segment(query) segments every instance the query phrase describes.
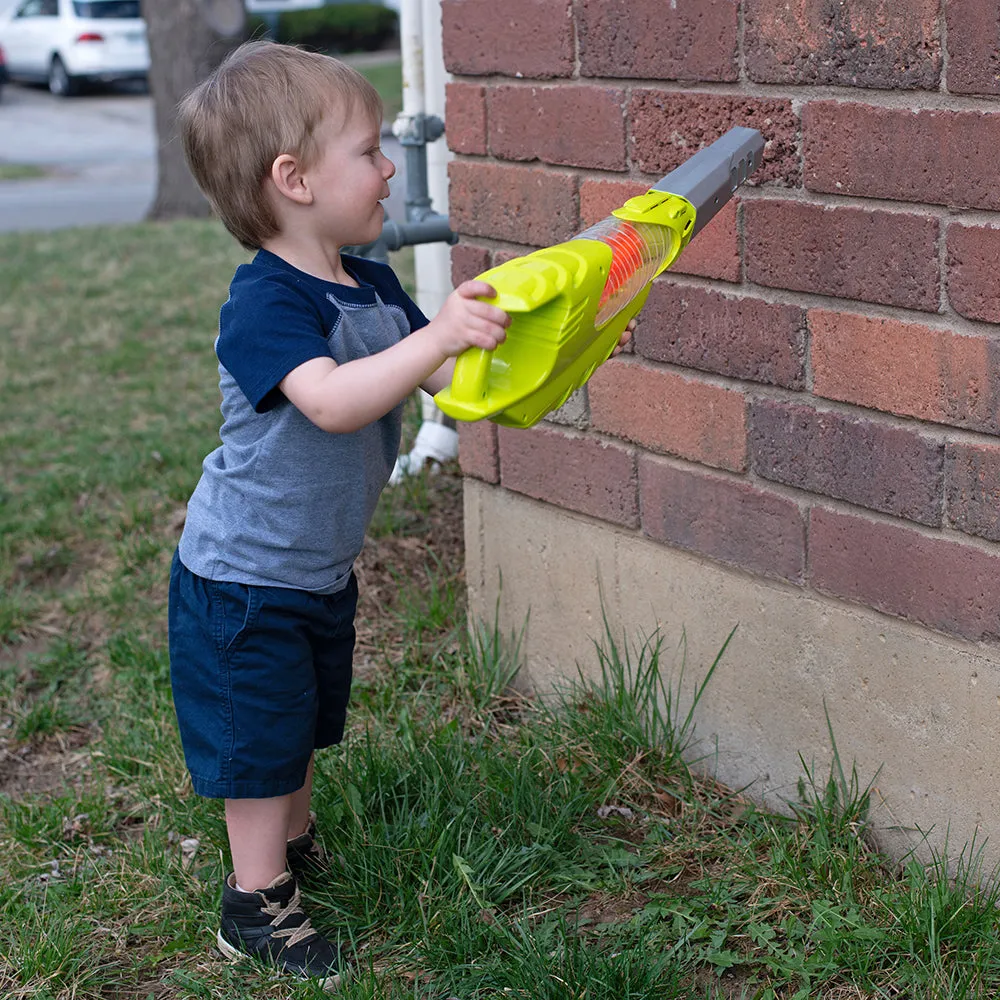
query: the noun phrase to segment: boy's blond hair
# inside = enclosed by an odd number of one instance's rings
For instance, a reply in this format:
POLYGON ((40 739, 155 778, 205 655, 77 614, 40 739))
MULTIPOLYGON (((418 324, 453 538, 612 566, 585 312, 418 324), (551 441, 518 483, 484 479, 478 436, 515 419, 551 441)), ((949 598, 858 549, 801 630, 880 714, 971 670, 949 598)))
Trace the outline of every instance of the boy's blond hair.
POLYGON ((264 191, 274 158, 283 153, 294 155, 307 168, 314 164, 319 152, 316 129, 332 111, 345 118, 359 110, 381 124, 383 102, 374 87, 358 71, 331 57, 282 44, 258 40, 242 44, 207 78, 184 98, 178 107, 178 123, 187 162, 199 186, 232 235, 248 250, 259 249, 265 240, 278 234, 278 222, 264 191))

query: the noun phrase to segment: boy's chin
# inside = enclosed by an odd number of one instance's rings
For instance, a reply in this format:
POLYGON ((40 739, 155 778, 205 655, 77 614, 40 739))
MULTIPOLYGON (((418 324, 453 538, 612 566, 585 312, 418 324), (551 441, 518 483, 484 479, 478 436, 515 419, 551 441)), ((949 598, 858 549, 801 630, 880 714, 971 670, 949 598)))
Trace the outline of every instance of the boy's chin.
MULTIPOLYGON (((375 242, 381 236, 385 214, 384 210, 376 213, 377 218, 373 221, 371 225, 362 230, 357 233, 357 239, 352 240, 348 245, 355 246, 364 246, 375 242)), ((383 207, 379 205, 380 210, 383 207)))

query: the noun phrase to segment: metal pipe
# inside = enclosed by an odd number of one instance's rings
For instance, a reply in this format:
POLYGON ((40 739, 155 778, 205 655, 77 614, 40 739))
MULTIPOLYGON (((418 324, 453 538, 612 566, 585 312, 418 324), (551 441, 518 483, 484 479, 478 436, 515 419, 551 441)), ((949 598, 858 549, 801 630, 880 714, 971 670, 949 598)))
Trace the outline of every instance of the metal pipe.
POLYGON ((453 244, 458 242, 458 236, 450 228, 448 217, 435 213, 431 213, 419 221, 399 223, 388 220, 384 222, 381 235, 376 241, 360 246, 346 246, 341 248, 347 253, 388 263, 388 252, 399 250, 403 247, 431 243, 442 243, 453 244))
POLYGON ((427 116, 423 29, 423 0, 403 0, 400 7, 400 37, 402 68, 402 109, 392 126, 393 132, 403 147, 406 159, 406 216, 408 222, 419 222, 432 213, 428 184, 426 145, 443 134, 443 123, 438 116, 427 116))
POLYGON ((383 224, 382 238, 389 250, 397 250, 404 246, 438 242, 453 244, 458 242, 458 236, 450 228, 448 217, 433 212, 419 220, 400 224, 390 221, 383 224))

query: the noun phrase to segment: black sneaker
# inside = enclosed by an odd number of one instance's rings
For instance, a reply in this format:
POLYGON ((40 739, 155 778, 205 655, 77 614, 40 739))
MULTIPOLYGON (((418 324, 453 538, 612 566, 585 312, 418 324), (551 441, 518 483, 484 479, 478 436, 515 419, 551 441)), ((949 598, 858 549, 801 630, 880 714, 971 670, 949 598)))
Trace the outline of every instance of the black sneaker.
POLYGON ((322 845, 316 838, 316 828, 315 815, 310 813, 310 821, 306 832, 288 841, 286 845, 286 859, 288 869, 300 884, 306 883, 324 867, 326 853, 322 845))
POLYGON ((254 958, 280 971, 302 978, 316 979, 324 989, 336 989, 347 971, 339 950, 313 928, 301 905, 299 892, 293 875, 283 873, 265 888, 254 892, 241 892, 235 888, 235 874, 230 874, 223 889, 221 926, 217 936, 217 945, 225 957, 232 959, 247 957, 254 958))

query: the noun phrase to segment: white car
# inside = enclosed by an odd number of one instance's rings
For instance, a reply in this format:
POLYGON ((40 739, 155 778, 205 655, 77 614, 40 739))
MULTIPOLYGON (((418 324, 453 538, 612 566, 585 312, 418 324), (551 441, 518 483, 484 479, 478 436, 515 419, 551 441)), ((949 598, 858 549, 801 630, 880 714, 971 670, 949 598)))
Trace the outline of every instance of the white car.
POLYGON ((13 80, 46 83, 52 93, 61 96, 73 96, 87 82, 111 82, 131 79, 148 80, 149 54, 145 23, 140 14, 140 0, 21 0, 0 22, 0 45, 5 53, 8 75, 13 80))

